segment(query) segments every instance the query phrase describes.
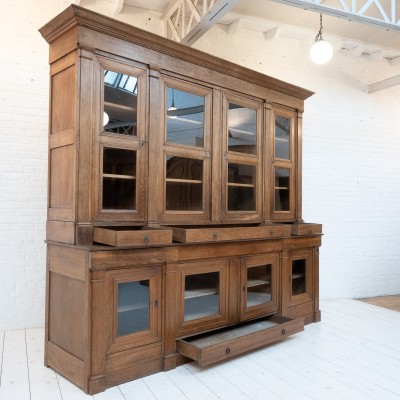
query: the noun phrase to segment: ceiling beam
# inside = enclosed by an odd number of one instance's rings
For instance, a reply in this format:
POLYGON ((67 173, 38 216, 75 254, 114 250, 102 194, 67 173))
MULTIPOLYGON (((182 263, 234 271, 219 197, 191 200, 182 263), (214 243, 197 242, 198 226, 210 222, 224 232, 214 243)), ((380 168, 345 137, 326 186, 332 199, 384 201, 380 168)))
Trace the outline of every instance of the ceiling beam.
POLYGON ((397 75, 392 77, 375 83, 368 85, 368 93, 372 93, 381 90, 389 88, 398 85, 400 85, 400 75, 397 75))
POLYGON ((400 22, 396 17, 396 1, 394 0, 381 4, 381 0, 369 0, 365 2, 363 7, 357 9, 357 1, 351 0, 340 0, 336 3, 338 7, 329 6, 324 4, 325 0, 271 0, 276 2, 304 9, 305 10, 314 11, 319 13, 333 16, 352 21, 371 25, 387 29, 387 30, 399 32, 400 30, 400 22), (378 10, 380 15, 378 18, 369 16, 368 12, 371 6, 378 10))
POLYGON ((119 14, 122 10, 124 4, 124 0, 114 0, 113 11, 113 12, 115 15, 119 14))
POLYGON ((239 2, 239 0, 172 0, 167 9, 160 19, 164 20, 166 36, 171 39, 190 46, 198 40, 203 35, 239 2))

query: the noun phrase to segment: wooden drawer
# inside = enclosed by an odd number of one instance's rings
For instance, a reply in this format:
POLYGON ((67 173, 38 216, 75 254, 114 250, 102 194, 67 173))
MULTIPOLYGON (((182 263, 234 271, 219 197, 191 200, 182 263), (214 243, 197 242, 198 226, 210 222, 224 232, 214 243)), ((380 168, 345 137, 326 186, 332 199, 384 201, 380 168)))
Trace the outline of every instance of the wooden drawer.
POLYGON ((291 234, 293 235, 300 236, 305 235, 322 234, 322 224, 308 223, 295 223, 291 225, 291 234))
POLYGON ((250 226, 246 225, 242 226, 203 226, 171 227, 173 234, 173 240, 177 242, 188 243, 225 241, 259 239, 271 238, 288 237, 290 236, 290 225, 274 225, 270 225, 250 226))
POLYGON ((197 361, 200 366, 206 366, 218 362, 283 339, 290 335, 304 330, 304 318, 299 318, 293 319, 278 315, 274 315, 267 318, 209 333, 181 339, 177 341, 177 352, 182 355, 197 361))
POLYGON ((94 241, 100 243, 117 247, 138 245, 143 246, 160 245, 172 243, 172 229, 153 229, 138 227, 94 227, 94 241))

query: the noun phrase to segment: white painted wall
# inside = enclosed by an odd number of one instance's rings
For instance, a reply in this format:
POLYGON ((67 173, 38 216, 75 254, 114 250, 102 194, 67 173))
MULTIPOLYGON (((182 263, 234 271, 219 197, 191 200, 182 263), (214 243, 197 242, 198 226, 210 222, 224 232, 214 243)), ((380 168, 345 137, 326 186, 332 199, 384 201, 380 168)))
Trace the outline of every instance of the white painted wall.
MULTIPOLYGON (((366 84, 398 74, 399 70, 382 62, 373 64, 361 58, 353 59, 337 54, 331 63, 324 67, 313 65, 297 41, 283 38, 267 43, 260 33, 243 31, 229 37, 224 29, 217 26, 202 38, 195 47, 278 78, 315 91, 315 95, 307 101, 304 119, 304 156, 303 215, 307 222, 323 222, 325 234, 321 251, 321 298, 356 297, 400 293, 400 247, 398 243, 400 184, 400 88, 393 88, 370 95, 366 94, 366 84)), ((46 189, 47 185, 48 47, 37 30, 71 3, 64 0, 19 0, 7 3, 0 15, 0 265, 1 276, 0 303, 0 330, 44 326, 46 189)), ((142 10, 125 7, 119 19, 157 33, 162 32, 156 13, 148 14, 142 10)), ((111 16, 112 4, 106 1, 82 0, 81 5, 111 16)))

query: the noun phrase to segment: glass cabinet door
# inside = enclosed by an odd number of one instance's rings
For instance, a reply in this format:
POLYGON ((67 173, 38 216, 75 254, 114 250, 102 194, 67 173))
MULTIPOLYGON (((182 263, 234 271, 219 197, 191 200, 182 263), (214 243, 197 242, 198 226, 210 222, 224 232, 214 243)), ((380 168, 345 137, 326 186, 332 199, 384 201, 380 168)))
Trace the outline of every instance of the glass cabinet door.
POLYGON ((164 123, 163 160, 162 164, 164 186, 161 219, 184 221, 189 218, 193 220, 208 220, 210 212, 211 162, 210 144, 211 128, 211 103, 212 93, 210 89, 165 77, 163 81, 164 85, 164 123))
POLYGON ((180 267, 181 275, 181 285, 178 303, 181 310, 181 326, 179 334, 184 334, 197 331, 210 329, 227 323, 227 316, 228 312, 227 307, 229 260, 214 260, 216 261, 189 263, 180 267))
POLYGON ((291 306, 313 301, 312 289, 313 275, 313 253, 311 249, 306 249, 294 252, 293 253, 290 258, 290 262, 288 266, 289 280, 288 278, 290 299, 289 304, 291 306))
POLYGON ((147 155, 146 142, 146 121, 147 71, 134 67, 99 58, 98 78, 102 83, 100 92, 99 129, 98 135, 99 143, 99 152, 94 159, 99 161, 99 183, 96 192, 98 194, 96 219, 108 221, 144 221, 146 216, 146 179, 145 181, 147 155))
POLYGON ((241 298, 241 318, 242 320, 275 312, 277 309, 277 298, 278 282, 277 271, 279 259, 278 254, 267 254, 269 255, 247 257, 242 261, 241 272, 242 295, 241 298))
POLYGON ((272 198, 271 205, 273 221, 289 221, 294 219, 295 193, 294 188, 295 181, 294 176, 295 171, 294 168, 294 150, 295 114, 289 111, 276 109, 272 113, 274 146, 273 147, 272 186, 272 198))
POLYGON ((261 103, 231 95, 225 95, 223 106, 223 129, 224 133, 223 154, 222 185, 222 218, 229 221, 240 220, 256 221, 260 218, 261 208, 261 169, 260 161, 262 114, 261 103))
POLYGON ((161 298, 161 267, 157 266, 150 266, 148 267, 141 267, 136 270, 127 272, 118 271, 110 273, 110 289, 113 294, 113 322, 112 349, 117 351, 119 347, 129 346, 128 342, 136 346, 151 343, 160 340, 160 325, 161 307, 159 303, 161 298))

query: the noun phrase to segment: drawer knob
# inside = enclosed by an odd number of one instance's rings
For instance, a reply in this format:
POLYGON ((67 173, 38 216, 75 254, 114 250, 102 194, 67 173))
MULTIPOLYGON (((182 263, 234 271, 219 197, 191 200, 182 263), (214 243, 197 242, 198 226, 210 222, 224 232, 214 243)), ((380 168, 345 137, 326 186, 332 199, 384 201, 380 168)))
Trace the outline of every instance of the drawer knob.
POLYGON ((148 243, 150 239, 148 235, 144 235, 143 239, 145 243, 148 243))
POLYGON ((281 334, 284 335, 285 335, 286 332, 285 329, 282 329, 281 334))
POLYGON ((228 346, 225 351, 227 355, 230 353, 231 350, 228 346))
POLYGON ((215 232, 212 234, 213 240, 217 240, 218 234, 215 232))

